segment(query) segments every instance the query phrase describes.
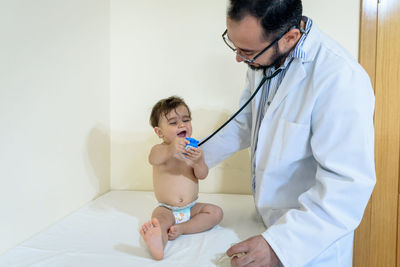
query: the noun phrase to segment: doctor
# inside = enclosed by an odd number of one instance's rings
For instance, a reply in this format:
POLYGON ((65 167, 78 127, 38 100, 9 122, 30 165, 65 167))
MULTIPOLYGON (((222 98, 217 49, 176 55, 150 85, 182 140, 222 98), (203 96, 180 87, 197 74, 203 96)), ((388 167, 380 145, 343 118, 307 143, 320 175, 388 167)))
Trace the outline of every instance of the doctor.
POLYGON ((232 266, 351 266, 354 230, 359 224, 375 184, 373 115, 374 111, 374 96, 368 75, 354 59, 337 43, 318 29, 317 25, 309 18, 302 16, 302 0, 230 0, 227 17, 227 29, 223 35, 224 42, 236 53, 236 61, 248 64, 247 84, 241 99, 241 104, 247 100, 265 75, 267 79, 257 97, 220 133, 212 138, 202 146, 208 166, 213 167, 237 151, 250 147, 252 169, 251 182, 256 208, 267 227, 266 231, 232 246, 226 253, 230 256, 243 251, 246 255, 232 258, 232 266))

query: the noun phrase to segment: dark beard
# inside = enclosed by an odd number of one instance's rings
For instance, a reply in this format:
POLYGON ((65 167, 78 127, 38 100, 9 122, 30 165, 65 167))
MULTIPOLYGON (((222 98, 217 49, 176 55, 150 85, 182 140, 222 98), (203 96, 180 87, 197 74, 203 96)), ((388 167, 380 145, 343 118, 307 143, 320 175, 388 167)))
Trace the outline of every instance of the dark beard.
POLYGON ((279 50, 278 45, 274 46, 274 52, 275 52, 272 60, 273 60, 271 64, 267 65, 263 65, 255 66, 248 63, 245 63, 253 70, 265 70, 273 66, 275 66, 275 68, 278 68, 282 63, 283 59, 287 57, 288 53, 280 53, 279 50))

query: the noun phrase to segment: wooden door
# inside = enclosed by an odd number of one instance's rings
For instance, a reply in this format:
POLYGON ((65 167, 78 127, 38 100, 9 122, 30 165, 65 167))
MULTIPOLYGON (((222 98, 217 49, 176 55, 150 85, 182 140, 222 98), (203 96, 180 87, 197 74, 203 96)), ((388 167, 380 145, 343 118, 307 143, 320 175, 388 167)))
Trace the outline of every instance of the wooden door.
POLYGON ((375 114, 375 156, 377 183, 361 224, 356 231, 353 264, 356 267, 380 266, 387 267, 400 265, 399 220, 398 215, 400 207, 399 193, 400 125, 400 0, 362 0, 362 4, 360 36, 360 62, 369 74, 374 87, 376 99, 375 114))

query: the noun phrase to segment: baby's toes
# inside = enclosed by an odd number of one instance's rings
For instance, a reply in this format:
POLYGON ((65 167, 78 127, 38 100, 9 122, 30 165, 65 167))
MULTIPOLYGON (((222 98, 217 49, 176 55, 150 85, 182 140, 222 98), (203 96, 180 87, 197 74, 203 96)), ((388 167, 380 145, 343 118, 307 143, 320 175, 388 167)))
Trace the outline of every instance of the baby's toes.
POLYGON ((176 232, 174 227, 172 226, 171 226, 168 231, 167 236, 168 234, 168 239, 171 240, 173 240, 176 232))

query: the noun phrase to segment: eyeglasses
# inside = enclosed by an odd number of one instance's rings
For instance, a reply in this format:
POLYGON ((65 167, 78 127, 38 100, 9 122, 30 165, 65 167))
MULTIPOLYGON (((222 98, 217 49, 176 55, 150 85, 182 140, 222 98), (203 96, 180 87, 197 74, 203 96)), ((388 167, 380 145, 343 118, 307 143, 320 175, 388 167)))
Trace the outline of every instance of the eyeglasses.
POLYGON ((294 27, 291 27, 277 38, 273 41, 266 47, 262 50, 256 55, 251 59, 244 57, 246 56, 241 55, 233 43, 229 38, 227 35, 227 28, 222 35, 222 37, 227 46, 238 56, 242 59, 247 63, 254 63, 256 59, 262 55, 265 52, 276 44, 287 32, 296 27, 297 26, 292 26, 294 27))

